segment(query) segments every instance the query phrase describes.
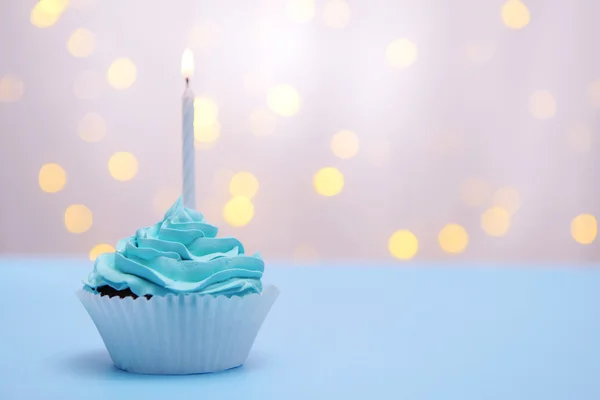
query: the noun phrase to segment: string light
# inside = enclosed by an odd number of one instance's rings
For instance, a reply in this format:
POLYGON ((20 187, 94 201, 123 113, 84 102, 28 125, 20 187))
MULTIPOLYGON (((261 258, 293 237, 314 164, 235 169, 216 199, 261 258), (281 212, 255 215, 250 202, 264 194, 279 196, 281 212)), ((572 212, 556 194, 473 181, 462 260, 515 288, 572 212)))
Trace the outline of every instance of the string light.
POLYGON ((95 38, 93 34, 88 30, 83 28, 79 28, 71 35, 67 42, 67 48, 71 55, 78 58, 84 58, 89 56, 93 53, 95 45, 95 38))
POLYGON ((408 68, 416 62, 418 55, 418 50, 417 45, 408 39, 404 38, 400 38, 393 41, 389 44, 386 50, 386 57, 389 63, 394 67, 401 69, 408 68))
POLYGON ((42 166, 39 171, 38 180, 39 185, 42 191, 49 193, 55 193, 61 191, 64 187, 66 183, 67 178, 65 170, 58 164, 54 163, 50 163, 42 166))
POLYGON ((90 229, 93 223, 93 217, 92 213, 89 208, 84 205, 80 204, 75 204, 68 206, 65 212, 64 220, 66 228, 69 232, 76 234, 84 233, 90 229))
POLYGON ((255 196, 258 191, 259 187, 259 183, 257 178, 250 172, 243 171, 234 175, 231 179, 229 187, 230 194, 234 197, 238 197, 239 196, 251 199, 255 196))
POLYGON ((242 227, 248 224, 252 219, 254 215, 254 206, 251 201, 251 200, 245 197, 235 197, 227 202, 223 210, 223 218, 230 226, 237 227, 242 227))
POLYGON ((95 261, 100 254, 109 253, 115 252, 116 251, 114 247, 112 245, 103 243, 95 246, 91 249, 89 254, 89 258, 91 261, 95 261))
POLYGON ((123 90, 129 88, 135 81, 137 77, 137 67, 129 58, 117 58, 109 67, 107 73, 107 80, 112 87, 118 90, 123 90))
POLYGON ((391 235, 388 242, 388 249, 392 256, 398 259, 403 260, 408 260, 412 258, 416 255, 419 246, 417 237, 411 232, 407 230, 398 230, 391 235))
POLYGON ((333 136, 331 142, 331 147, 333 154, 342 159, 348 159, 354 157, 357 153, 359 149, 359 141, 358 137, 354 132, 346 130, 342 130, 333 136))
POLYGON ((448 224, 441 230, 438 236, 439 245, 445 252, 453 254, 458 254, 464 251, 468 244, 468 235, 465 229, 461 225, 457 224, 448 224))
POLYGON ((131 153, 127 152, 117 152, 109 159, 108 166, 111 176, 115 179, 119 181, 127 181, 133 179, 136 175, 138 171, 138 162, 136 158, 131 153))
POLYGON ((597 221, 594 215, 588 214, 580 214, 573 219, 571 223, 571 235, 575 241, 581 244, 588 245, 594 242, 597 235, 597 221))
POLYGON ((95 113, 86 113, 82 118, 79 124, 78 131, 80 138, 87 142, 91 143, 100 141, 105 137, 107 128, 105 120, 99 115, 95 113))
POLYGON ((518 0, 509 0, 502 6, 501 13, 501 17, 505 25, 511 29, 518 30, 523 28, 529 24, 530 20, 530 13, 528 8, 522 1, 518 0))
POLYGON ((481 218, 481 227, 488 236, 501 237, 505 235, 510 228, 511 220, 511 214, 505 209, 501 207, 491 207, 482 213, 481 218))
POLYGON ((267 98, 267 104, 272 111, 284 117, 290 117, 296 114, 299 110, 301 106, 301 100, 299 95, 295 88, 287 84, 279 84, 270 89, 267 98))
POLYGON ((336 168, 332 167, 323 168, 316 173, 313 180, 314 187, 317 193, 324 196, 328 197, 337 195, 341 192, 344 186, 344 177, 342 173, 336 168))

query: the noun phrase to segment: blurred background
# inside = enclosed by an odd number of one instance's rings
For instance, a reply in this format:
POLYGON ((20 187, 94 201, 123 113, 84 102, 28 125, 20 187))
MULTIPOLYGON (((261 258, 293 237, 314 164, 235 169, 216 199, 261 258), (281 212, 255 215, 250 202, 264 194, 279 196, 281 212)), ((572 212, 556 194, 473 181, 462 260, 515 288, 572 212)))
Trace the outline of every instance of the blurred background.
POLYGON ((307 264, 332 260, 425 261, 588 262, 600 260, 596 217, 600 212, 598 117, 600 113, 600 58, 596 52, 599 29, 600 2, 589 0, 368 0, 175 0, 168 2, 141 0, 0 0, 0 252, 6 254, 63 253, 93 257, 111 249, 117 240, 159 220, 181 191, 181 97, 185 85, 180 73, 181 56, 186 46, 194 51, 196 71, 190 85, 195 92, 196 181, 198 209, 225 235, 233 235, 268 259, 307 264))

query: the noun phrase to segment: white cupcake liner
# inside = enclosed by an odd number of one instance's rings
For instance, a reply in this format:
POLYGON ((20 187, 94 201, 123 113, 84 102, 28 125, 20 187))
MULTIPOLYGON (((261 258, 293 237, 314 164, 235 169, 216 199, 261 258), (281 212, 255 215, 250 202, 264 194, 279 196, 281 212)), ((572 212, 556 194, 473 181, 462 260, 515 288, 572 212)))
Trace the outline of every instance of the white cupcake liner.
POLYGON ((140 297, 136 299, 102 296, 80 289, 77 294, 96 326, 114 363, 118 368, 132 372, 148 374, 190 374, 222 371, 242 365, 246 360, 259 330, 269 311, 279 294, 279 289, 272 285, 266 285, 261 294, 232 297, 190 294, 155 296, 150 299, 140 297))

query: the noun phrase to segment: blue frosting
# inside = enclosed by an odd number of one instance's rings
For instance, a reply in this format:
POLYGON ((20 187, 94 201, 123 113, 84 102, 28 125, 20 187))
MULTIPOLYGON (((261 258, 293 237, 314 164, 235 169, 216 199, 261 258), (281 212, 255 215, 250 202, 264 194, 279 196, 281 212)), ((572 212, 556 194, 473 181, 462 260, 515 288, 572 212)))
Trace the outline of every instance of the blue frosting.
POLYGON ((216 238, 217 228, 205 222, 203 216, 200 212, 183 207, 180 198, 165 215, 163 220, 152 226, 139 229, 134 236, 118 241, 116 253, 106 253, 99 256, 94 265, 94 269, 84 284, 87 289, 94 291, 101 286, 107 285, 117 290, 129 289, 138 296, 149 295, 163 296, 169 293, 191 293, 232 296, 242 296, 263 291, 261 281, 265 264, 258 254, 251 256, 245 255, 243 245, 236 238, 216 238))

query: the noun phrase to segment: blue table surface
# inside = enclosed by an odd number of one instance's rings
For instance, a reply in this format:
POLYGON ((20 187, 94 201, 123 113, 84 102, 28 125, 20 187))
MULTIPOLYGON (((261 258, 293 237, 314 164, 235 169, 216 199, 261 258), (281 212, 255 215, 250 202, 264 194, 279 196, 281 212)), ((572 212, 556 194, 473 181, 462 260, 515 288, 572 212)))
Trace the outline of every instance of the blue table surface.
POLYGON ((245 366, 222 373, 190 376, 143 376, 120 371, 113 366, 94 325, 74 294, 91 267, 86 260, 5 258, 0 260, 0 399, 193 399, 289 399, 528 400, 577 400, 600 399, 600 268, 569 266, 515 266, 483 265, 451 266, 442 264, 381 266, 363 265, 306 267, 270 266, 264 280, 281 287, 281 294, 261 330, 245 366))

